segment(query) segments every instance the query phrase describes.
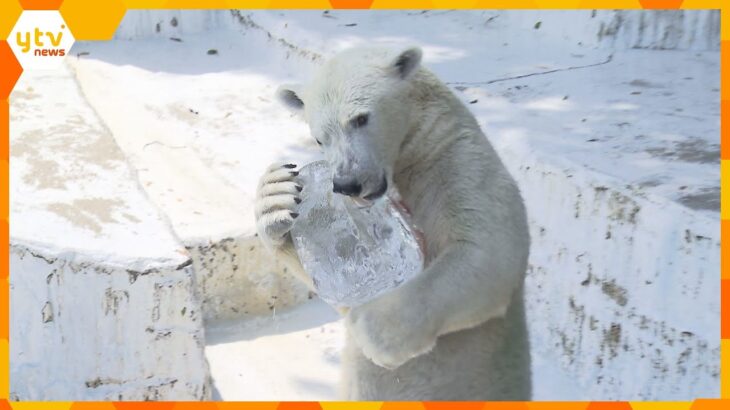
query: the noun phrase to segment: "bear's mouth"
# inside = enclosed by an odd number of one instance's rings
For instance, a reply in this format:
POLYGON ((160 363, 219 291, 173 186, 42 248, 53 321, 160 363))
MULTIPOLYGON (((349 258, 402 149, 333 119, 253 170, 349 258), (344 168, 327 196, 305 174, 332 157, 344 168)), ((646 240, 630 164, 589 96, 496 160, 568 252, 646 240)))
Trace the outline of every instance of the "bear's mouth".
POLYGON ((351 199, 359 208, 364 208, 372 206, 375 201, 385 195, 388 189, 388 183, 386 177, 383 177, 381 183, 376 190, 371 192, 367 195, 355 197, 351 197, 351 199))
POLYGON ((388 187, 388 183, 386 178, 384 175, 379 186, 376 190, 362 197, 366 200, 369 201, 374 201, 379 198, 383 196, 387 191, 388 187))
POLYGON ((370 201, 363 198, 357 197, 350 197, 351 201, 359 208, 368 208, 373 205, 373 201, 370 201))

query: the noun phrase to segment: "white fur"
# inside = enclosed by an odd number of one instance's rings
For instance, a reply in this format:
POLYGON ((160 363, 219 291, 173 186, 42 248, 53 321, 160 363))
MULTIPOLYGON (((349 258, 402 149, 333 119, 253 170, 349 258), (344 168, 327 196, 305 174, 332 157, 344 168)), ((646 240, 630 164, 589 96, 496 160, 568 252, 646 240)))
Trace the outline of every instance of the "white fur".
MULTIPOLYGON (((530 398, 529 354, 521 290, 530 246, 523 202, 515 183, 468 110, 432 73, 420 66, 421 50, 413 48, 398 52, 378 49, 353 49, 340 54, 324 65, 309 85, 301 87, 282 87, 278 93, 284 104, 301 113, 334 169, 333 177, 354 178, 362 184, 362 197, 375 190, 385 176, 390 187, 395 185, 426 239, 427 263, 425 270, 412 280, 373 301, 350 310, 345 317, 349 340, 343 355, 342 399, 360 400, 526 400, 530 398), (367 112, 367 125, 355 127, 353 118, 367 112)), ((295 257, 287 233, 292 223, 289 211, 296 212, 295 193, 272 188, 271 184, 281 184, 291 179, 276 165, 261 180, 257 210, 260 237, 290 257, 295 257)))

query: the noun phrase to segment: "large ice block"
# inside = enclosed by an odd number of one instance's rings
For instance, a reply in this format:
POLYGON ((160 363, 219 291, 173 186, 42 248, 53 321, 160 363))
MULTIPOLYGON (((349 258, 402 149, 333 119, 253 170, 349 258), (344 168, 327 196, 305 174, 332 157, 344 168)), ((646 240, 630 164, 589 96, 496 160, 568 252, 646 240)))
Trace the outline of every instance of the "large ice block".
POLYGON ((327 161, 319 161, 304 166, 299 174, 303 187, 298 217, 291 231, 294 245, 305 271, 311 276, 320 297, 328 303, 337 307, 352 307, 360 305, 397 286, 420 272, 423 266, 423 254, 419 246, 415 228, 409 223, 408 216, 395 201, 388 196, 381 198, 367 208, 360 208, 348 197, 333 193, 331 172, 327 161))

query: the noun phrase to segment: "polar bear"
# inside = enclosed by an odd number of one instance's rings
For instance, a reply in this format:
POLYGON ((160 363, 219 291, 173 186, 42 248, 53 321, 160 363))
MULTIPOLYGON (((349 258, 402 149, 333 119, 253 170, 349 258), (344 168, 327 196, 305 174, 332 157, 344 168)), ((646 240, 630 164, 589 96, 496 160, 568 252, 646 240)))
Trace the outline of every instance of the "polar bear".
MULTIPOLYGON (((515 183, 468 109, 435 75, 422 66, 420 48, 395 49, 357 48, 342 52, 323 65, 307 86, 281 86, 276 95, 285 105, 302 116, 332 167, 333 192, 349 196, 364 205, 377 200, 394 185, 425 239, 426 262, 424 271, 409 281, 370 302, 344 312, 348 342, 342 355, 341 399, 349 400, 529 400, 531 392, 530 361, 522 291, 529 250, 529 237, 523 200, 515 183)), ((286 257, 296 260, 289 231, 297 215, 301 187, 295 164, 273 164, 262 177, 258 189, 255 211, 260 239, 286 257)))

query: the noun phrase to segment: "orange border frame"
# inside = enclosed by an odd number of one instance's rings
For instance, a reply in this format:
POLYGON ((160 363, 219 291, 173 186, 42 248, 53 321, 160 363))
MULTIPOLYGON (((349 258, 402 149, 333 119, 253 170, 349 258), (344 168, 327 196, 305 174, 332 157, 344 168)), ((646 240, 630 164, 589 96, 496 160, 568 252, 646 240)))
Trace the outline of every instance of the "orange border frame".
POLYGON ((425 0, 0 0, 0 184, 2 188, 0 192, 0 410, 19 409, 94 409, 125 410, 158 408, 173 409, 205 408, 210 409, 238 409, 297 410, 301 409, 426 410, 456 409, 479 410, 503 409, 616 410, 689 409, 696 410, 730 408, 730 243, 721 239, 721 399, 698 399, 693 402, 668 403, 664 402, 583 402, 559 403, 537 402, 511 403, 446 403, 412 402, 375 403, 285 402, 255 403, 197 403, 175 402, 149 403, 123 402, 51 402, 45 403, 9 402, 9 188, 8 183, 9 161, 9 94, 23 71, 5 40, 23 10, 41 9, 59 10, 78 40, 103 40, 111 38, 127 9, 164 8, 174 9, 195 8, 341 8, 537 8, 572 8, 721 9, 721 238, 727 238, 730 233, 730 145, 730 2, 717 0, 425 0))

